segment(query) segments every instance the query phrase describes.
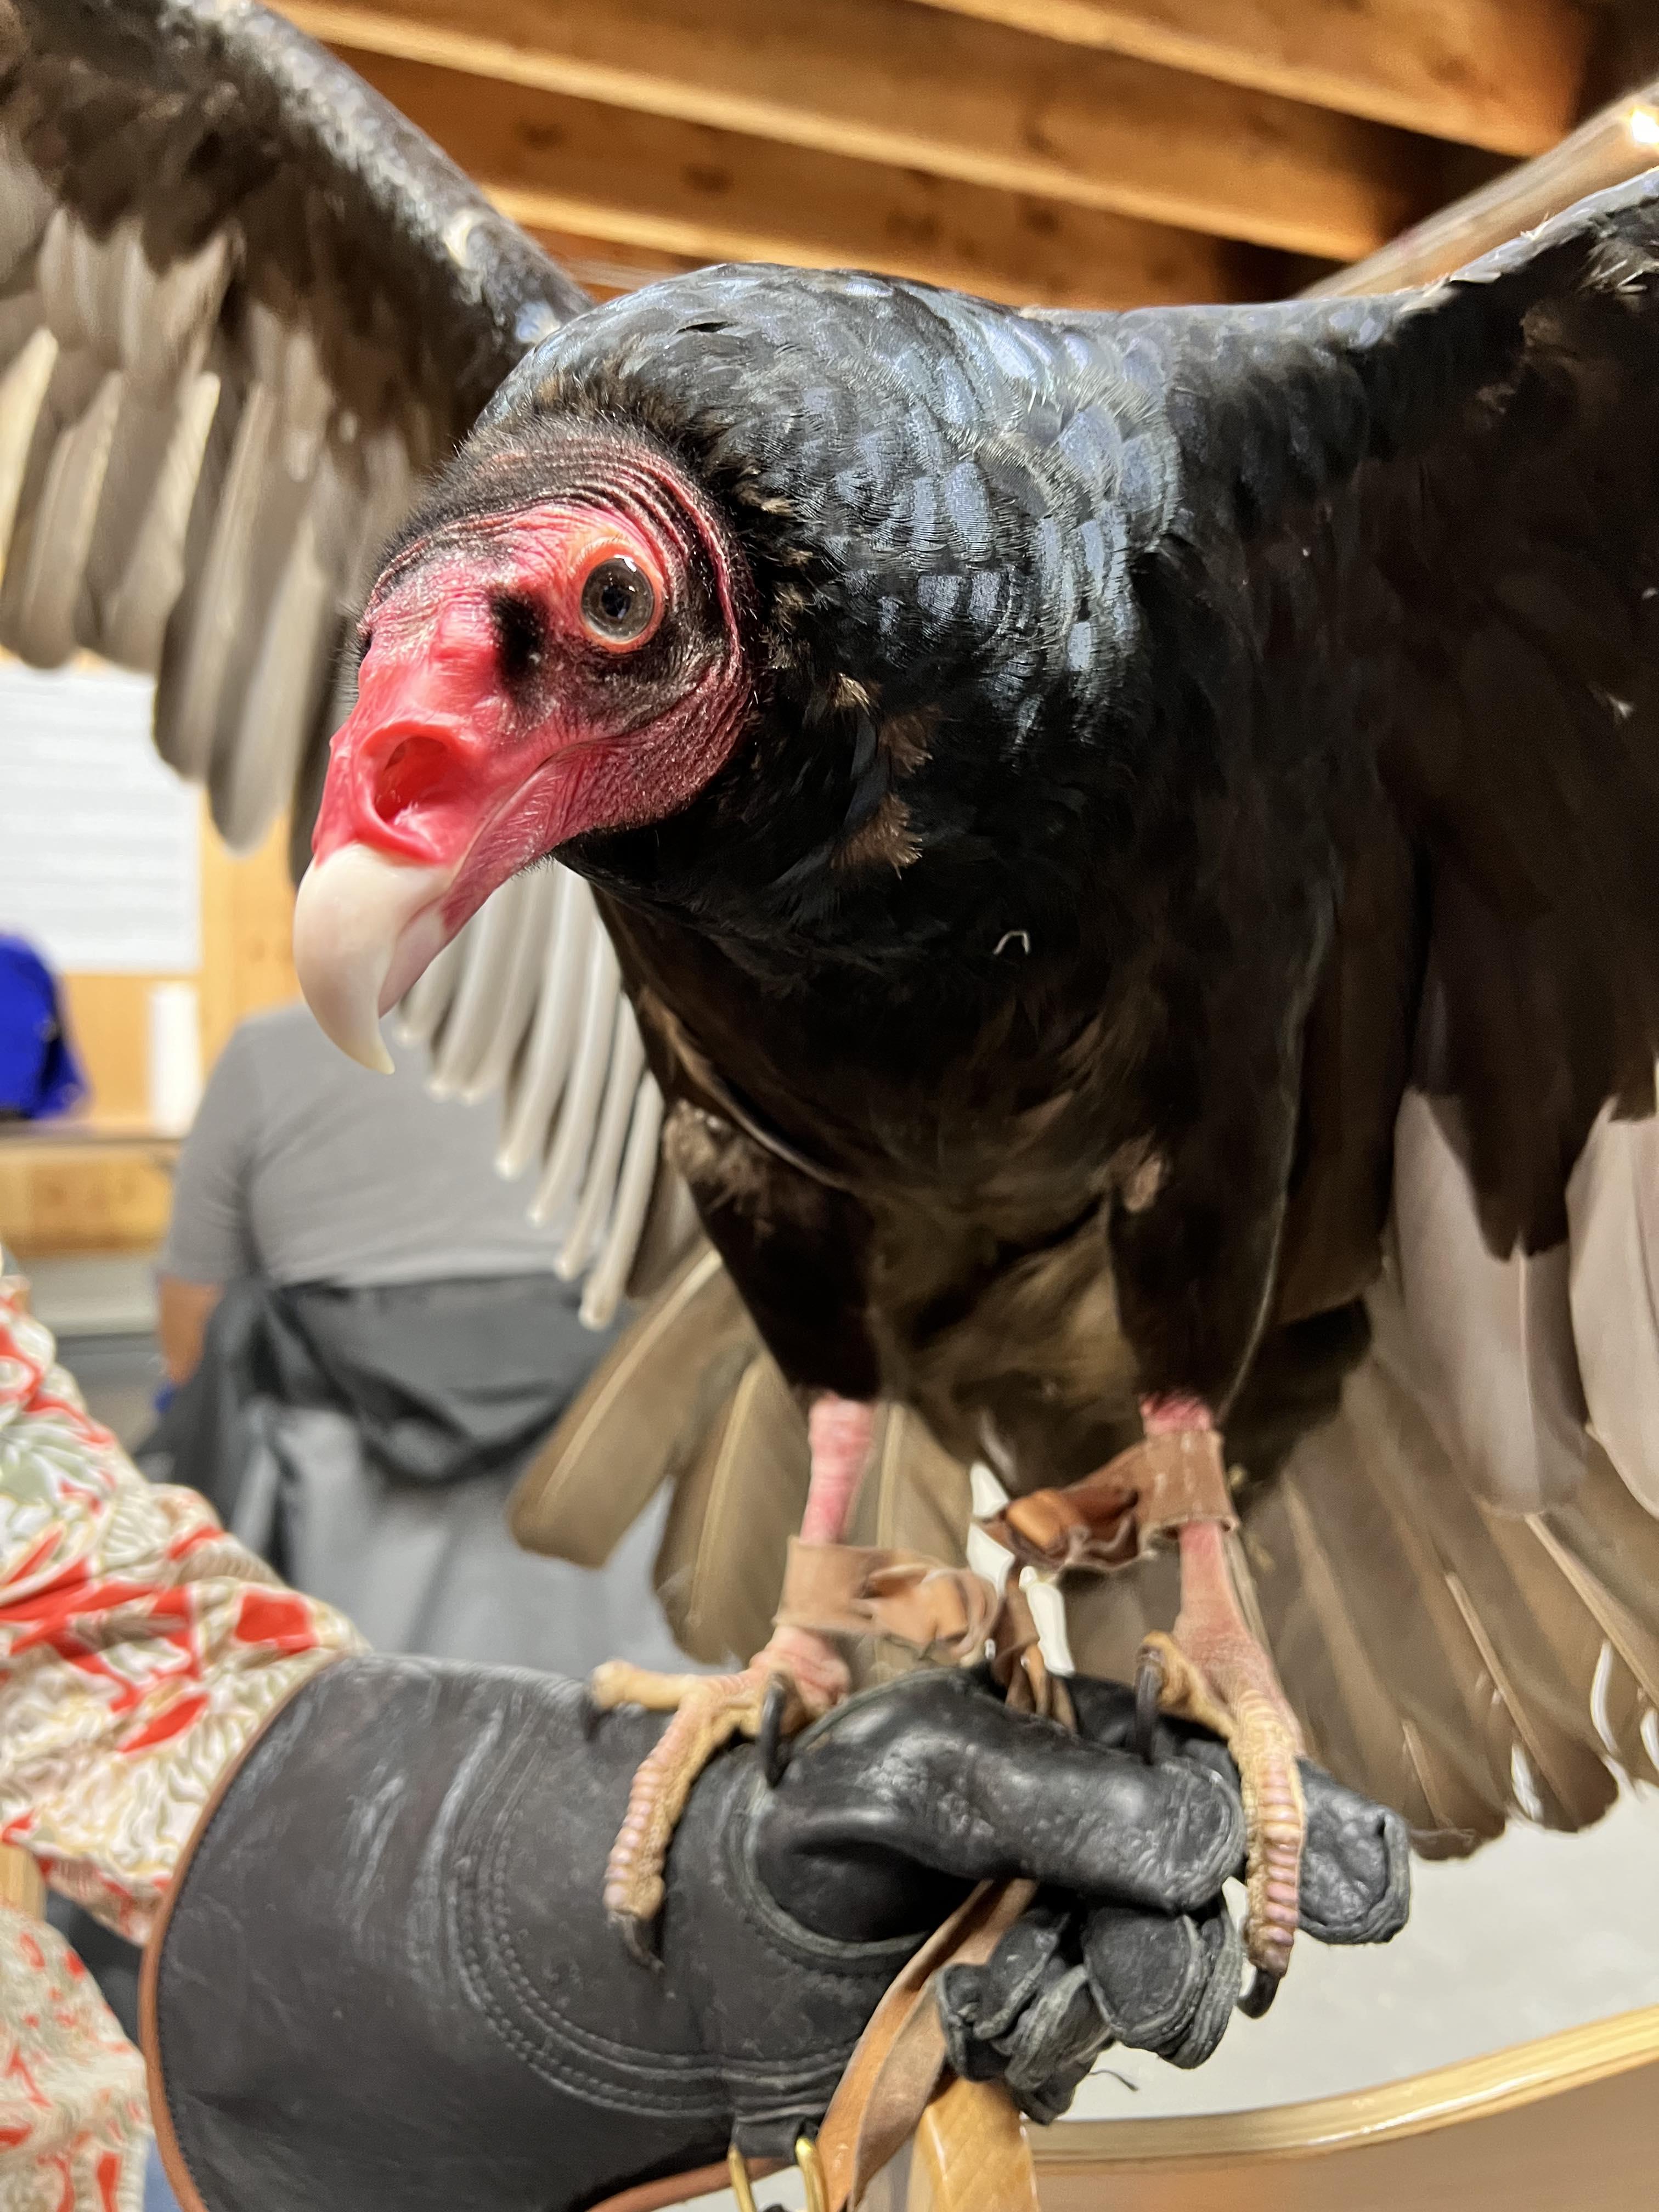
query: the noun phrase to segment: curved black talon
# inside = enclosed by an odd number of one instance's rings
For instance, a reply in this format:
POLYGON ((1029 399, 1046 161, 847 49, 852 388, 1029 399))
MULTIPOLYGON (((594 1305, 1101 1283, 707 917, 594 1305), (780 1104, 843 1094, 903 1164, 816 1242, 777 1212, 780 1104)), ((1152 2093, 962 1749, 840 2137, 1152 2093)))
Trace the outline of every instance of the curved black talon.
POLYGON ((790 1695, 789 1685, 780 1676, 774 1676, 769 1685, 756 1737, 757 1756, 768 1786, 775 1789, 790 1763, 793 1747, 782 1728, 790 1695))
POLYGON ((1247 2017, 1256 2021, 1264 2017, 1272 2006, 1283 1978, 1282 1974, 1257 1966, 1254 1969, 1252 1981, 1237 2000, 1237 2008, 1247 2017))
POLYGON ((661 1972, 663 1963, 656 1946, 656 1923, 645 1923, 631 1913, 607 1911, 607 1919, 636 1963, 653 1972, 661 1972))
POLYGON ((1155 1653, 1142 1653, 1138 1656, 1134 1687, 1134 1747, 1146 1765, 1154 1763, 1155 1731, 1160 1714, 1160 1703, 1164 1680, 1164 1666, 1155 1653))

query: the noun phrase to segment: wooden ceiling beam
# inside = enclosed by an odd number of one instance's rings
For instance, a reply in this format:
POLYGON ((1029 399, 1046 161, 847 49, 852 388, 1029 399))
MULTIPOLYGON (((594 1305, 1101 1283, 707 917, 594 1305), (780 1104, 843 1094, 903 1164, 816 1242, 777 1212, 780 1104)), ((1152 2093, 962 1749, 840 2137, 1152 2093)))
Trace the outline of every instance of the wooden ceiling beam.
POLYGON ((1366 260, 1329 275, 1306 289, 1313 295, 1355 295, 1409 289, 1446 276, 1582 199, 1647 173, 1659 153, 1659 78, 1626 94, 1592 117, 1548 154, 1513 170, 1443 209, 1366 260))
POLYGON ((625 9, 595 8, 586 0, 289 0, 286 10, 302 27, 333 44, 836 155, 1341 261, 1369 253, 1445 196, 1420 166, 1423 142, 1356 118, 899 0, 631 0, 625 9))
POLYGON ((687 271, 699 264, 696 258, 645 248, 631 241, 599 238, 544 226, 532 226, 532 234, 572 278, 599 300, 687 271))
POLYGON ((537 233, 562 233, 695 261, 741 258, 872 268, 1020 302, 1099 307, 1273 295, 1283 276, 1277 258, 1190 232, 950 182, 888 166, 829 156, 392 58, 342 48, 343 57, 477 179, 503 211, 537 233))
POLYGON ((924 0, 937 9, 1119 53, 1508 155, 1531 155, 1545 150, 1571 130, 1580 111, 1594 29, 1589 12, 1570 0, 924 0))

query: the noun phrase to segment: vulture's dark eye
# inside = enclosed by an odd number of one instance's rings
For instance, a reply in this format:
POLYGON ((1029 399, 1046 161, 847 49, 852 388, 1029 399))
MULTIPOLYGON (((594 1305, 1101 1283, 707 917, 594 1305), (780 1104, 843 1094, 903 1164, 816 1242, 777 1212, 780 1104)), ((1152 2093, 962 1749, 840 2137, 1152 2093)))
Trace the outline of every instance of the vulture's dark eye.
POLYGON ((501 593, 494 599, 492 610, 502 677, 509 687, 519 685, 532 675, 540 664, 545 641, 545 622, 540 608, 532 600, 515 594, 501 593))
POLYGON ((654 627, 658 611, 658 596, 650 579, 637 563, 625 556, 616 555, 601 561, 587 577, 581 592, 580 611, 584 629, 593 641, 613 650, 641 643, 654 627))

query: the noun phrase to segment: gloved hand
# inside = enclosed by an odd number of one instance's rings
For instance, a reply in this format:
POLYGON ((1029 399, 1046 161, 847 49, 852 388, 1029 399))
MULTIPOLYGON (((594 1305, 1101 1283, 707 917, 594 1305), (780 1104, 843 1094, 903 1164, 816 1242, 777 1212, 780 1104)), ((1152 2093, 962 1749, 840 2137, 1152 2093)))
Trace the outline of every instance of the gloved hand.
MULTIPOLYGON (((1060 2117, 1100 2052, 1115 2042, 1152 2051, 1179 2067, 1198 2066, 1217 2048, 1242 1990, 1244 1948, 1222 1894, 1222 1881, 1243 1870, 1243 1819, 1236 1771, 1224 1746, 1203 1730, 1159 1720, 1150 1765, 1134 1749, 1134 1695, 1122 1685, 1075 1677, 1071 1683, 1079 1735, 1008 1712, 982 1673, 915 1673, 869 1699, 854 1700, 804 1736, 762 1820, 757 1863, 769 1888, 812 1927, 848 1936, 910 1923, 955 1900, 937 1875, 994 1879, 1021 1873, 1047 1886, 987 1966, 947 1967, 939 1996, 952 2064, 967 2079, 1003 2079, 1022 2108, 1040 2122, 1060 2117)), ((1331 1944, 1388 1941, 1405 1923, 1409 1899, 1409 1847, 1403 1821, 1303 1762, 1309 1831, 1302 1869, 1302 1927, 1331 1944)))
MULTIPOLYGON (((802 1737, 775 1787, 746 1745, 718 1759, 699 1781, 671 1851, 658 1967, 641 1966, 603 1915, 602 1871, 636 1765, 663 1723, 635 1711, 595 1718, 576 1686, 504 1669, 352 1656, 314 1676, 253 1743, 176 1877, 168 1920, 153 1948, 150 2043, 162 2146, 213 2212, 568 2212, 645 2179, 718 2161, 732 2136, 752 2154, 783 2154, 825 2108, 860 2032, 896 1970, 978 1879, 1024 1874, 1049 1885, 1042 1905, 975 1978, 952 1986, 945 2015, 968 2069, 1002 2074, 1035 2106, 1060 2103, 1105 2028, 1197 2048, 1237 1989, 1218 1899, 1243 1848, 1238 1796, 1224 1757, 1173 1733, 1155 1765, 1124 1749, 1123 1692, 1081 1686, 1084 1739, 1010 1712, 979 1676, 920 1674, 855 1700, 802 1737)), ((1403 1854, 1396 1824, 1355 1800, 1311 1855, 1322 1926, 1383 1934, 1403 1917, 1403 1854)))

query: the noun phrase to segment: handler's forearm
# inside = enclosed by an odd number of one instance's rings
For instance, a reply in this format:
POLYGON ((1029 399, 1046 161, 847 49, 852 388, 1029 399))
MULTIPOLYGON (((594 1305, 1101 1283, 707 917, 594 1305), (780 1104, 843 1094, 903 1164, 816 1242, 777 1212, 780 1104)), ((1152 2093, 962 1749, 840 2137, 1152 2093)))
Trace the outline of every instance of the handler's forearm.
POLYGON ((354 1629, 331 1608, 287 1589, 264 1564, 225 1534, 206 1502, 191 1491, 147 1484, 108 1432, 90 1419, 46 1328, 27 1316, 21 1282, 0 1278, 0 1839, 27 1847, 53 1883, 122 1933, 141 1940, 197 1816, 228 1764, 295 1684, 337 1654, 361 1647, 354 1629))
POLYGON ((356 2212, 386 2201, 386 2174, 394 2161, 399 2212, 568 2212, 644 2178, 720 2160, 734 2131, 753 2155, 787 2153, 799 2128, 823 2112, 865 2020, 920 1934, 895 1943, 838 1944, 804 1930, 760 1886, 749 1848, 764 1792, 750 1747, 720 1759, 699 1780, 672 1853, 659 1966, 640 1964, 605 1915, 604 1869, 635 1766, 663 1723, 636 1711, 593 1719, 580 1686, 514 1670, 365 1655, 341 1660, 301 1687, 251 1747, 179 1873, 153 1954, 164 2122, 210 2212, 251 2212, 304 2202, 308 2212, 356 2212), (234 1929, 235 2037, 227 2039, 222 2005, 228 1929, 234 1929))

